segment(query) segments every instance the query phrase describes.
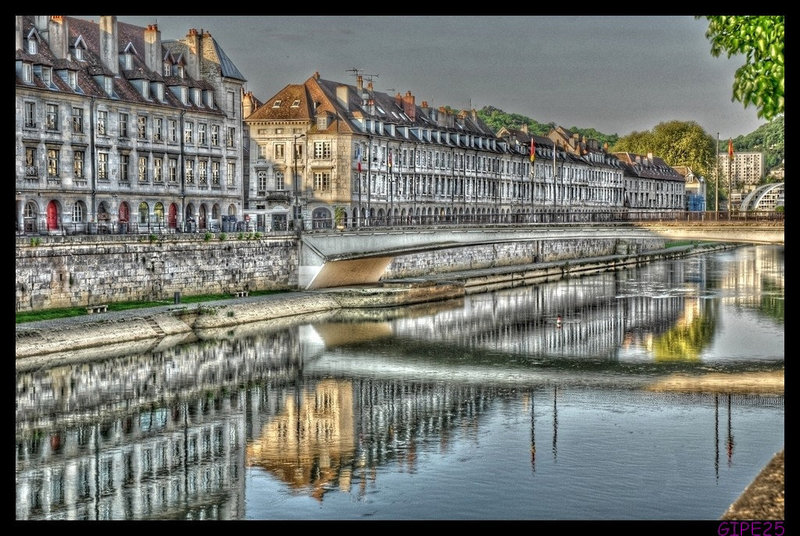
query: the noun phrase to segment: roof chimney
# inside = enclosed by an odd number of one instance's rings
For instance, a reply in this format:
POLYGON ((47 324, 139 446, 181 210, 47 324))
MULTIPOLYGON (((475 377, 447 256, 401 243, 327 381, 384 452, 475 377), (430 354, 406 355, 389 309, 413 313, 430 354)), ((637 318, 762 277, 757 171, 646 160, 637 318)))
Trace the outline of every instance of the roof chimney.
POLYGON ((69 52, 69 36, 67 20, 64 16, 51 16, 48 26, 49 30, 49 46, 55 57, 59 59, 64 59, 68 58, 69 52))
POLYGON ((163 58, 162 54, 161 35, 159 30, 157 24, 150 24, 146 29, 144 33, 145 48, 144 53, 144 58, 146 66, 151 70, 160 73, 162 72, 161 62, 163 58))
POLYGON ((403 109, 405 114, 413 121, 415 121, 415 113, 416 109, 415 102, 415 97, 408 90, 406 94, 403 98, 403 109))
POLYGON ((99 43, 100 57, 104 67, 111 71, 115 75, 119 74, 118 40, 117 31, 117 20, 116 16, 101 16, 99 24, 99 43))
POLYGON ((200 70, 200 63, 203 56, 202 45, 202 36, 199 35, 197 29, 191 28, 188 33, 185 40, 187 46, 189 50, 186 60, 187 62, 187 70, 190 77, 196 80, 201 79, 200 70))

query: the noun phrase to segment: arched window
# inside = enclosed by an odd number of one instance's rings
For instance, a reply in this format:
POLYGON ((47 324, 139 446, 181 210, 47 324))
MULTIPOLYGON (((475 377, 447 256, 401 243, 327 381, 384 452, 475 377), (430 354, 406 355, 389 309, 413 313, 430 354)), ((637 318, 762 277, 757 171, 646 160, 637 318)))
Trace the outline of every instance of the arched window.
POLYGON ((220 216, 219 212, 220 212, 218 204, 214 204, 212 208, 212 219, 217 220, 220 216))
POLYGON ((148 223, 149 215, 149 205, 145 202, 141 202, 139 206, 139 223, 144 224, 148 223))
POLYGON ((164 224, 164 207, 161 202, 157 202, 154 207, 154 211, 155 221, 160 224, 164 224))
POLYGON ((315 209, 312 213, 312 228, 317 229, 328 228, 332 228, 333 224, 332 220, 332 216, 330 210, 323 207, 315 209))
POLYGON ((24 214, 24 218, 36 218, 38 211, 35 202, 29 202, 25 205, 24 214))
POLYGON ((72 222, 79 223, 84 221, 85 213, 86 211, 84 203, 82 201, 78 201, 73 205, 72 218, 72 222))

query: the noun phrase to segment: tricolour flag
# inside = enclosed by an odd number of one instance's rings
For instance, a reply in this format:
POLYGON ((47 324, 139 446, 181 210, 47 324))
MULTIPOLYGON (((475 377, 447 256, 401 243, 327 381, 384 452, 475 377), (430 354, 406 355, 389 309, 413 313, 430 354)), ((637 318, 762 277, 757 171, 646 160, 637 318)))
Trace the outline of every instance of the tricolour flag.
POLYGON ((729 138, 728 151, 729 157, 732 158, 733 158, 734 150, 733 151, 732 139, 729 138))
POLYGON ((390 149, 388 156, 388 167, 391 168, 392 166, 392 153, 390 149))
POLYGON ((360 174, 361 171, 361 147, 359 144, 356 149, 357 169, 360 174))
POLYGON ((533 138, 531 138, 530 151, 530 161, 533 163, 535 159, 535 143, 533 138))

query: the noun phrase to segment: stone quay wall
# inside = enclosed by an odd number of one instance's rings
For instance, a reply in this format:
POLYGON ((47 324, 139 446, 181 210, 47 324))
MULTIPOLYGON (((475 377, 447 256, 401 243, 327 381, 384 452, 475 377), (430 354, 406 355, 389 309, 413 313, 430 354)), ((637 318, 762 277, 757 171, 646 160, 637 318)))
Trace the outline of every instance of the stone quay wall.
MULTIPOLYGON (((297 289, 299 268, 298 238, 291 236, 247 238, 227 237, 224 241, 215 235, 207 241, 203 235, 177 235, 164 237, 110 235, 45 237, 37 244, 18 238, 16 246, 16 311, 21 312, 132 301, 172 300, 177 292, 183 296, 234 293, 242 291, 297 289)), ((540 240, 470 245, 399 256, 391 262, 383 279, 411 278, 462 270, 494 268, 617 254, 635 254, 664 247, 663 239, 649 239, 637 241, 609 239, 578 239, 574 240, 540 240)))
POLYGON ((173 300, 178 291, 182 296, 232 293, 241 291, 293 289, 297 287, 297 276, 299 263, 297 243, 294 237, 266 237, 238 239, 234 236, 221 241, 217 235, 206 241, 203 235, 157 238, 151 240, 149 236, 114 236, 80 236, 47 237, 38 244, 18 240, 16 248, 16 312, 31 311, 131 301, 173 300))

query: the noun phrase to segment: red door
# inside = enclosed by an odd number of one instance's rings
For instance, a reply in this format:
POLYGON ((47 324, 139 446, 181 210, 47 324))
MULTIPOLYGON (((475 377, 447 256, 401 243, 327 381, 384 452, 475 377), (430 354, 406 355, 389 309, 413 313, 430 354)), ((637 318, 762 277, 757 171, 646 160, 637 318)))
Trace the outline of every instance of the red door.
POLYGON ((174 229, 177 227, 177 208, 176 204, 172 203, 169 207, 168 216, 168 227, 174 229))
POLYGON ((50 201, 47 207, 46 216, 46 224, 48 230, 58 230, 58 209, 57 205, 55 201, 50 201))

